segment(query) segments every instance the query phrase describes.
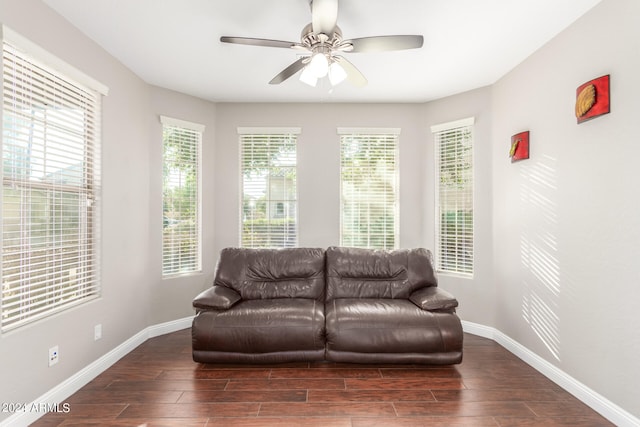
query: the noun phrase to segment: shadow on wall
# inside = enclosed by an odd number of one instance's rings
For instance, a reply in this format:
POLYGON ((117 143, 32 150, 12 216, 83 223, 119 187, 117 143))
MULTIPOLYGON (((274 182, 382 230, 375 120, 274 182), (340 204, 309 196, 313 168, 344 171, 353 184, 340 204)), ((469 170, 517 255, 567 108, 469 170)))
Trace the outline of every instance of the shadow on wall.
POLYGON ((520 254, 524 292, 523 290, 522 313, 523 318, 556 360, 560 361, 559 319, 557 313, 561 290, 560 269, 558 258, 558 219, 556 206, 557 188, 557 178, 556 173, 557 159, 544 155, 541 159, 521 169, 522 191, 520 197, 522 228, 520 247, 520 254))

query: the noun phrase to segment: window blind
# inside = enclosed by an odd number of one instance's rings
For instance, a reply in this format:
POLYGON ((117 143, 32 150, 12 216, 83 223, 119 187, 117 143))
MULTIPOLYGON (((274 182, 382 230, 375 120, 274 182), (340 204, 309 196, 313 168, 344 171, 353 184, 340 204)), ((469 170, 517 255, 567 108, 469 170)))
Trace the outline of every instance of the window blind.
POLYGON ((472 275, 474 270, 474 235, 473 168, 473 137, 472 130, 473 118, 433 127, 436 153, 436 210, 436 265, 439 271, 472 275))
POLYGON ((398 247, 398 149, 399 131, 380 133, 344 131, 340 135, 341 223, 341 246, 384 249, 392 249, 398 247))
POLYGON ((184 121, 161 116, 163 127, 163 233, 162 256, 162 272, 165 277, 175 275, 201 272, 201 229, 200 212, 201 208, 200 183, 201 143, 204 126, 184 121))
POLYGON ((279 248, 298 246, 297 195, 297 130, 286 130, 282 133, 266 133, 262 129, 259 133, 241 133, 240 138, 241 201, 241 237, 241 247, 262 248, 272 247, 279 248))
POLYGON ((101 96, 97 91, 76 82, 42 64, 6 40, 3 44, 2 69, 3 76, 2 133, 2 259, 1 330, 6 331, 100 296, 99 247, 99 158, 100 112, 101 96))

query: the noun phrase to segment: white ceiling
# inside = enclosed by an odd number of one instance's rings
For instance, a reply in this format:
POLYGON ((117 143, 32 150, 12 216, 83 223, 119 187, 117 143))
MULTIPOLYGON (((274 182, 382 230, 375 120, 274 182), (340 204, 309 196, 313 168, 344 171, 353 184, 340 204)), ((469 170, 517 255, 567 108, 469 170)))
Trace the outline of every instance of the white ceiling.
POLYGON ((227 44, 218 41, 222 35, 272 39, 299 42, 301 29, 311 20, 308 0, 43 0, 49 5, 148 83, 217 102, 423 102, 492 84, 601 0, 340 0, 338 22, 345 39, 380 35, 421 34, 426 41, 421 49, 392 52, 344 54, 367 77, 369 84, 364 88, 356 88, 345 82, 332 89, 326 80, 314 88, 299 81, 296 75, 278 86, 267 84, 273 77, 299 57, 296 50, 227 44))

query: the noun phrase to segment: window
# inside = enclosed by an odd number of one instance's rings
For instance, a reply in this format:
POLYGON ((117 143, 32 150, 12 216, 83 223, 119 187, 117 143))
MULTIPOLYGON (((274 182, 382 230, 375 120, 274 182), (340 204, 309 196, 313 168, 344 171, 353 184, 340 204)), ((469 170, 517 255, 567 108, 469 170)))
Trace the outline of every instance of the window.
POLYGON ((204 126, 172 118, 161 116, 163 128, 163 231, 162 254, 162 272, 164 277, 192 273, 201 271, 201 224, 200 169, 201 143, 204 126))
POLYGON ((474 236, 473 175, 473 118, 432 126, 436 156, 436 266, 439 271, 472 275, 474 270, 474 236))
POLYGON ((340 245, 366 248, 393 249, 398 246, 398 152, 399 129, 382 129, 364 130, 339 128, 338 132, 340 136, 341 222, 340 245))
POLYGON ((7 331, 100 296, 99 248, 100 140, 101 94, 106 94, 106 89, 12 32, 6 26, 3 30, 2 53, 3 91, 2 102, 2 285, 0 297, 1 331, 7 331), (76 74, 71 78, 66 71, 76 74), (81 80, 96 84, 84 84, 81 80))
POLYGON ((241 246, 254 248, 273 247, 277 248, 294 247, 298 246, 297 201, 297 136, 300 132, 299 128, 273 129, 239 128, 240 137, 241 187, 241 246))

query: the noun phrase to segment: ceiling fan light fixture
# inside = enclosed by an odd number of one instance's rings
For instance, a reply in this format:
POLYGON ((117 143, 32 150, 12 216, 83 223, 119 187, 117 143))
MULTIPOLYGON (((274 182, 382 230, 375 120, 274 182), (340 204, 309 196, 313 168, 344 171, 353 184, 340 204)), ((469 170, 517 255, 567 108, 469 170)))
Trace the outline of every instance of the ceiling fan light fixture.
POLYGON ((317 78, 322 78, 326 76, 328 72, 329 68, 329 62, 327 56, 323 52, 319 52, 314 54, 310 62, 305 69, 309 69, 312 74, 317 78))
POLYGON ((339 63, 334 61, 329 67, 328 72, 329 79, 332 85, 335 86, 341 83, 347 78, 347 74, 343 67, 339 63))
POLYGON ((302 71, 299 78, 300 81, 310 86, 315 87, 317 83, 318 79, 313 73, 310 68, 308 64, 302 71))

